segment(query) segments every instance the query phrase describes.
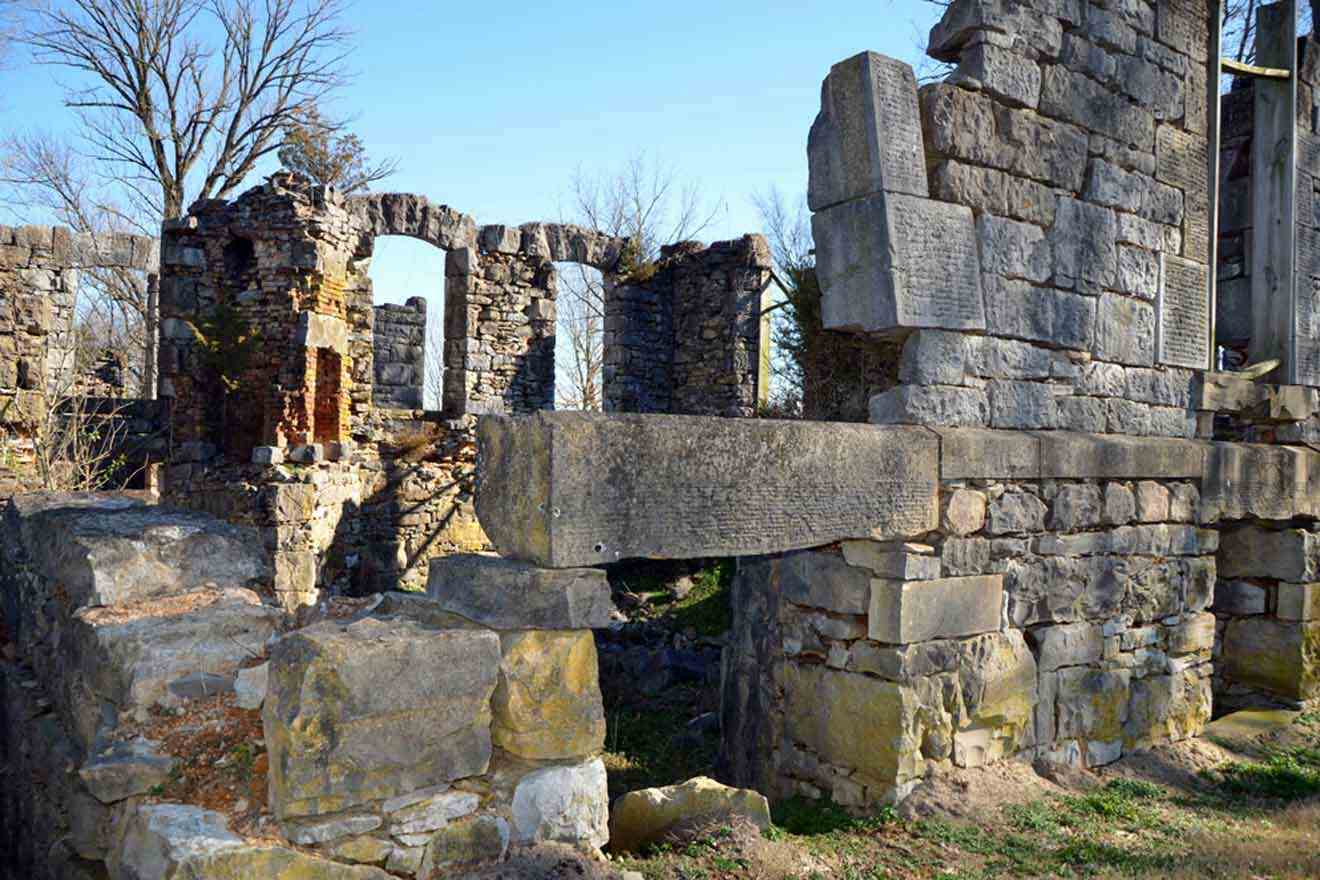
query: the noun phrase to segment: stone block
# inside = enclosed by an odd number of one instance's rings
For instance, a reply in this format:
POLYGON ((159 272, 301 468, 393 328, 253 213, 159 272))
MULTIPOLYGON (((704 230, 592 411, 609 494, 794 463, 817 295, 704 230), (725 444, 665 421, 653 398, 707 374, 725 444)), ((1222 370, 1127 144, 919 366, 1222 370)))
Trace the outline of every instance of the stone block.
POLYGON ((988 385, 990 409, 989 422, 992 427, 1007 429, 1051 429, 1057 426, 1057 412, 1056 399, 1052 386, 1045 383, 1001 380, 991 380, 988 385))
POLYGON ((1052 248, 1040 226, 983 214, 976 220, 976 231, 979 244, 982 270, 1009 278, 1041 283, 1048 281, 1053 273, 1052 248))
POLYGON ((1292 700, 1305 701, 1320 695, 1320 623, 1282 621, 1262 616, 1237 618, 1228 621, 1217 663, 1225 679, 1292 700))
POLYGON ((869 417, 872 424, 883 425, 915 425, 969 427, 986 426, 990 417, 990 401, 986 391, 976 388, 936 385, 900 385, 872 397, 869 403, 869 417))
POLYGON ((490 555, 460 554, 433 559, 430 564, 427 593, 444 610, 496 630, 577 630, 609 627, 616 614, 605 572, 598 568, 546 569, 490 555))
POLYGON ((434 833, 427 844, 425 854, 420 867, 416 872, 419 877, 446 876, 449 872, 483 863, 491 864, 501 862, 507 854, 511 837, 511 830, 507 821, 502 817, 485 815, 449 824, 434 833))
POLYGON ((877 579, 872 581, 867 635, 872 640, 892 644, 906 644, 934 639, 975 635, 999 629, 1004 579, 999 574, 924 581, 904 581, 877 579))
POLYGON ((1128 710, 1130 674, 1127 670, 1104 671, 1088 667, 1080 666, 1062 669, 1058 673, 1059 684, 1057 697, 1058 727, 1057 735, 1061 738, 1078 738, 1104 743, 1123 739, 1123 724, 1127 719, 1128 710))
POLYGON ((825 762, 854 769, 854 778, 866 785, 886 788, 904 783, 921 774, 924 764, 921 754, 920 728, 916 719, 921 706, 917 694, 911 689, 893 682, 819 666, 788 662, 784 670, 784 734, 809 748, 825 762))
POLYGON ((1096 329, 1096 298, 1053 288, 1035 287, 1024 281, 1007 279, 994 275, 983 275, 983 284, 988 332, 994 335, 1048 343, 1064 348, 1089 351, 1093 345, 1096 329))
POLYGON ((521 779, 515 788, 512 806, 513 840, 521 844, 555 841, 598 849, 608 841, 608 796, 605 766, 599 758, 583 764, 551 767, 534 771, 521 779))
POLYGON ((278 818, 338 812, 357 805, 486 772, 491 755, 490 700, 496 686, 501 652, 497 633, 471 630, 429 630, 412 621, 364 619, 348 625, 326 622, 289 634, 270 650, 269 688, 262 715, 270 759, 270 802, 278 818))
POLYGON ((1241 580, 1226 580, 1219 583, 1215 591, 1213 607, 1216 612, 1238 616, 1264 614, 1267 607, 1267 590, 1262 586, 1241 580))
POLYGON ((1038 667, 1020 631, 1009 630, 984 635, 959 643, 958 682, 963 712, 953 736, 953 760, 956 765, 964 767, 980 766, 1015 753, 1034 742, 1034 712, 1038 699, 1038 667))
POLYGON ((1095 435, 1056 431, 1039 434, 1041 446, 1041 476, 1048 479, 1128 479, 1149 478, 1172 479, 1200 479, 1207 445, 1188 440, 1168 438, 1147 438, 1095 435))
POLYGON ((858 332, 881 332, 911 328, 985 329, 986 321, 973 219, 970 208, 899 194, 868 196, 816 212, 812 219, 822 293, 822 318, 825 328, 858 332))
POLYGON ((1041 85, 1041 67, 1018 52, 980 41, 962 53, 956 76, 961 80, 968 78, 978 83, 983 90, 1008 104, 1035 109, 1039 102, 1041 85))
POLYGON ((669 416, 619 416, 582 413, 543 413, 524 418, 486 417, 478 425, 480 465, 475 505, 483 527, 501 554, 553 568, 592 565, 629 558, 685 558, 752 555, 821 546, 845 539, 902 539, 930 532, 938 525, 938 439, 921 428, 885 428, 863 425, 669 416))
POLYGON ((78 774, 88 791, 101 803, 109 804, 147 793, 155 786, 166 781, 175 765, 174 758, 159 753, 155 743, 142 739, 116 743, 94 755, 79 768, 78 774))
POLYGON ((51 670, 61 683, 55 699, 71 731, 84 746, 90 746, 102 725, 122 714, 144 720, 150 706, 178 707, 208 691, 213 695, 231 689, 240 663, 261 653, 281 622, 279 612, 261 603, 259 596, 248 590, 231 588, 223 590, 206 590, 124 606, 87 608, 76 612, 62 643, 61 667, 51 670))
POLYGON ((1151 366, 1154 362, 1155 340, 1155 311, 1150 304, 1105 291, 1100 297, 1097 323, 1095 355, 1102 360, 1135 366, 1151 366))
POLYGON ((1061 195, 1056 209, 1055 222, 1050 230, 1049 239, 1054 256, 1054 282, 1061 287, 1076 287, 1083 292, 1092 292, 1104 288, 1112 288, 1117 282, 1117 226, 1113 210, 1061 195))
POLYGON ((1224 531, 1221 541, 1220 575, 1225 578, 1270 578, 1293 583, 1308 583, 1320 579, 1320 535, 1300 529, 1270 529, 1252 525, 1224 531))
POLYGON ((1029 635, 1036 648, 1037 664, 1042 672, 1053 671, 1064 667, 1089 665, 1098 663, 1102 657, 1104 640, 1101 625, 1088 623, 1077 623, 1040 627, 1030 631, 1029 635))
POLYGON ((1133 521, 1136 516, 1136 499, 1131 489, 1121 483, 1109 483, 1105 485, 1104 496, 1103 521, 1110 525, 1125 525, 1133 521))
POLYGON ((822 86, 821 110, 812 127, 808 142, 809 180, 808 203, 814 212, 857 197, 888 191, 923 197, 928 195, 922 134, 918 108, 916 78, 909 64, 868 51, 835 64, 822 86))
POLYGON ((989 507, 987 533, 991 535, 1027 534, 1044 531, 1047 508, 1043 500, 1028 492, 1010 489, 990 501, 989 507))
POLYGON ((1170 517, 1171 497, 1169 489, 1154 481, 1142 481, 1137 484, 1136 495, 1136 511, 1138 520, 1147 523, 1168 521, 1170 517))
POLYGON ((51 492, 14 497, 7 512, 7 526, 22 538, 37 573, 63 590, 65 608, 108 605, 190 592, 205 585, 242 587, 268 574, 259 543, 251 530, 230 525, 208 515, 143 504, 117 496, 70 496, 51 492))
POLYGON ((1311 621, 1320 619, 1320 583, 1285 583, 1278 584, 1276 614, 1279 619, 1289 621, 1311 621))
POLYGON ((933 430, 940 437, 940 466, 943 480, 978 479, 1034 479, 1040 476, 1040 441, 1037 436, 1023 432, 960 428, 937 427, 933 430))
POLYGON ((972 338, 960 332, 937 330, 919 330, 910 334, 903 346, 899 371, 900 382, 912 385, 960 385, 964 383, 968 369, 969 346, 972 338))
POLYGON ((533 632, 505 633, 501 637, 502 656, 499 679, 492 700, 492 740, 496 747, 527 760, 562 760, 586 757, 600 750, 604 743, 605 720, 598 680, 597 654, 593 635, 588 631, 566 632, 533 632))
POLYGON ((770 806, 764 795, 752 790, 732 788, 705 777, 697 777, 681 784, 629 792, 620 797, 614 805, 610 820, 610 846, 613 853, 639 850, 648 844, 661 840, 667 832, 677 824, 704 821, 727 822, 735 818, 749 821, 765 832, 771 825, 770 806))
POLYGON ((1093 484, 1069 484, 1060 487, 1052 503, 1050 529, 1066 532, 1091 528, 1100 524, 1102 518, 1103 504, 1100 487, 1093 484))
POLYGON ((966 536, 979 531, 984 527, 987 517, 987 499, 984 493, 972 489, 958 488, 948 494, 944 503, 942 523, 944 529, 956 536, 966 536))
MULTIPOLYGON (((890 543, 866 541, 844 541, 842 545, 843 556, 848 565, 868 571, 865 588, 861 592, 864 606, 869 594, 869 581, 872 576, 898 580, 928 580, 940 577, 940 562, 938 557, 931 554, 927 546, 924 553, 915 552, 910 545, 895 545, 890 543)), ((846 613, 866 614, 866 606, 857 611, 836 610, 846 613)))
POLYGON ((1316 484, 1320 482, 1320 454, 1304 448, 1233 443, 1208 444, 1202 488, 1202 514, 1208 520, 1253 518, 1272 520, 1286 520, 1298 516, 1310 516, 1316 512, 1316 484))
POLYGON ((1201 613, 1190 616, 1169 631, 1168 642, 1168 653, 1174 656, 1212 650, 1214 645, 1216 630, 1216 617, 1210 613, 1201 613))
POLYGON ((946 6, 942 18, 930 31, 927 51, 931 56, 944 61, 957 61, 970 44, 987 32, 999 32, 1020 36, 1025 46, 1044 59, 1058 57, 1063 41, 1063 30, 1059 16, 1043 13, 1037 8, 977 0, 956 0, 946 6))
POLYGON ((241 708, 252 710, 260 708, 265 699, 268 685, 269 664, 264 662, 256 666, 240 669, 236 675, 234 684, 235 702, 241 708))

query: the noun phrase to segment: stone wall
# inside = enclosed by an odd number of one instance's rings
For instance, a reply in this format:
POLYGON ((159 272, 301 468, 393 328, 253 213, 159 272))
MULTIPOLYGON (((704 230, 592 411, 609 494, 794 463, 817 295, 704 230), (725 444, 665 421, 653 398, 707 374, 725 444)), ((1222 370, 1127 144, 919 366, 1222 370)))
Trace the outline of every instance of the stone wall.
POLYGON ((0 584, 5 601, 0 656, 0 878, 54 880, 75 877, 294 877, 351 880, 441 876, 490 864, 550 841, 597 855, 608 834, 605 772, 600 756, 605 730, 591 627, 607 625, 613 609, 603 571, 539 572, 486 557, 455 557, 432 573, 428 596, 394 593, 296 618, 274 607, 269 574, 253 532, 202 515, 149 505, 126 495, 19 495, 5 505, 0 584), (198 730, 170 723, 176 714, 206 719, 206 741, 234 742, 227 761, 250 755, 241 801, 234 802, 224 761, 195 767, 198 730), (444 675, 399 675, 416 668, 446 670, 444 675))
POLYGON ((768 245, 761 235, 750 235, 734 241, 718 242, 706 248, 696 241, 663 247, 658 262, 606 286, 604 325, 604 399, 606 411, 752 417, 763 400, 762 349, 770 340, 763 337, 762 315, 773 274, 768 245))
POLYGON ((404 305, 388 304, 374 307, 373 336, 373 359, 374 379, 372 388, 374 406, 384 408, 418 410, 424 407, 424 397, 427 314, 427 303, 424 298, 412 297, 404 305))

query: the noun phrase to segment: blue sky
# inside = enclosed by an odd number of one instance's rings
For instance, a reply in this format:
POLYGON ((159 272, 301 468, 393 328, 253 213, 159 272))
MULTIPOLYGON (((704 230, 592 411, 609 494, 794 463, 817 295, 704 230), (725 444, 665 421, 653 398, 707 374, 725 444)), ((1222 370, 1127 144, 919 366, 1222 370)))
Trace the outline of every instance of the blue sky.
MULTIPOLYGON (((607 173, 640 153, 671 167, 678 183, 699 185, 707 200, 724 206, 704 236, 709 241, 758 230, 759 222, 750 196, 774 185, 793 197, 806 190, 806 134, 818 109, 820 84, 832 64, 867 48, 919 64, 925 34, 937 18, 937 7, 921 0, 836 0, 827 4, 773 1, 633 3, 592 0, 486 4, 370 3, 360 0, 354 11, 358 48, 352 59, 357 76, 332 110, 355 116, 354 126, 374 155, 398 157, 399 172, 379 188, 421 193, 475 216, 479 223, 516 223, 565 217, 572 175, 607 173)), ((27 64, 21 53, 0 77, 0 129, 29 126, 58 130, 74 126, 55 77, 69 74, 27 64)), ((373 272, 379 301, 402 301, 413 294, 435 301, 443 282, 443 256, 421 243, 391 238, 379 241, 373 272)))

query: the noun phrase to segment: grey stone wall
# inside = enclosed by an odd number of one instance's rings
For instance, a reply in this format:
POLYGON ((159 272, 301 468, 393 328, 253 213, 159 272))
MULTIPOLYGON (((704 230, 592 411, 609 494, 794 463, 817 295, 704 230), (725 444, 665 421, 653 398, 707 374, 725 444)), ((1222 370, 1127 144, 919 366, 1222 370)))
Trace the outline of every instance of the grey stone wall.
POLYGON ((705 247, 696 241, 664 247, 658 263, 606 287, 603 379, 606 412, 640 412, 751 417, 757 412, 761 346, 763 295, 772 278, 772 264, 767 243, 761 235, 751 235, 705 247))
POLYGON ((427 303, 424 298, 412 297, 403 305, 387 304, 374 307, 373 336, 373 358, 374 380, 372 390, 375 407, 417 410, 423 408, 424 398, 427 303))

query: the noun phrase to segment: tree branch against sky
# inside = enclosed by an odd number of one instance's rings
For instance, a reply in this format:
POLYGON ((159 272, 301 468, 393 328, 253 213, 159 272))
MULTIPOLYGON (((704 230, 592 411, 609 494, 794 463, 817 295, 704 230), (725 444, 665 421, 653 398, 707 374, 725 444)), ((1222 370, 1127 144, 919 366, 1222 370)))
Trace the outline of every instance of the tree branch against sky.
POLYGON ((349 32, 339 23, 347 0, 65 0, 39 12, 23 37, 39 62, 60 67, 75 74, 65 95, 66 105, 79 113, 91 157, 105 164, 125 187, 138 209, 163 219, 179 217, 194 198, 227 198, 240 188, 262 159, 280 149, 285 131, 304 107, 319 102, 344 83, 349 32))
POLYGON ((397 170, 398 160, 393 158, 373 162, 368 158, 365 146, 357 135, 344 129, 343 124, 326 119, 315 104, 310 104, 297 111, 294 119, 286 124, 283 144, 278 153, 281 164, 287 169, 300 173, 319 184, 333 187, 343 195, 351 195, 368 190, 372 185, 392 175, 397 170))

